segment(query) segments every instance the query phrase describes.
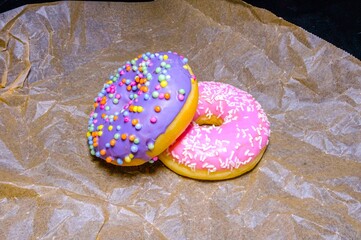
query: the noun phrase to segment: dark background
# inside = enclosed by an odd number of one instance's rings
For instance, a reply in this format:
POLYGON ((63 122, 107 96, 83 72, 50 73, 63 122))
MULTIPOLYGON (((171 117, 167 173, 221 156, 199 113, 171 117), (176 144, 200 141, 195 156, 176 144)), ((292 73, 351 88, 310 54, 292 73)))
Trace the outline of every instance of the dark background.
POLYGON ((272 12, 276 15, 288 21, 297 25, 342 49, 348 52, 357 58, 361 60, 361 0, 312 0, 278 0, 246 0, 244 1, 254 6, 264 8, 272 12))
MULTIPOLYGON (((361 0, 312 0, 253 0, 244 0, 249 4, 266 9, 272 12, 276 15, 288 21, 297 25, 348 52, 357 58, 361 60, 361 0)), ((0 0, 0 13, 26 4, 33 3, 47 2, 44 0, 0 0)), ((131 2, 135 0, 124 0, 121 2, 131 2)))

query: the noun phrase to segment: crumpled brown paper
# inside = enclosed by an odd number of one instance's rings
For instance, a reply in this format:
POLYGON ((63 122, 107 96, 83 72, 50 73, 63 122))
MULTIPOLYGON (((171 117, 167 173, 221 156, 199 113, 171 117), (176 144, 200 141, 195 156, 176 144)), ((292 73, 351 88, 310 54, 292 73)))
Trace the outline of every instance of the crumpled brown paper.
POLYGON ((26 6, 0 14, 0 130, 0 239, 250 239, 361 239, 361 62, 342 50, 262 9, 255 8, 241 1, 171 1, 159 1, 144 3, 86 2, 59 2, 26 6), (106 78, 126 61, 142 52, 172 50, 186 55, 199 80, 227 82, 251 93, 262 105, 270 119, 272 132, 269 146, 263 158, 253 171, 233 180, 214 182, 197 181, 178 176, 158 162, 134 168, 115 167, 90 156, 85 135, 92 102, 106 78))

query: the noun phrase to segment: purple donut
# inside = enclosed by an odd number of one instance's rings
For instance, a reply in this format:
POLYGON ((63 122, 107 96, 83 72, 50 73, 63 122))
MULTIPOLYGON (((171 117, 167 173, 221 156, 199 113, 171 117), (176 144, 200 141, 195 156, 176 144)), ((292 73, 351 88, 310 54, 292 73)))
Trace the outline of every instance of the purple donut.
MULTIPOLYGON (((151 53, 147 52, 127 62, 112 75, 94 100, 94 109, 90 115, 87 135, 90 153, 105 160, 109 163, 117 165, 138 165, 148 161, 153 161, 157 159, 156 155, 167 148, 176 138, 166 140, 169 142, 162 141, 161 147, 156 142, 157 138, 166 132, 188 100, 198 102, 198 92, 194 94, 192 89, 197 85, 195 77, 187 63, 188 59, 174 52, 167 52, 151 53), (195 96, 195 99, 187 99, 195 96)), ((182 123, 184 129, 190 122, 195 112, 195 106, 194 111, 187 119, 188 123, 182 123)), ((177 137, 182 133, 178 132, 177 137)))

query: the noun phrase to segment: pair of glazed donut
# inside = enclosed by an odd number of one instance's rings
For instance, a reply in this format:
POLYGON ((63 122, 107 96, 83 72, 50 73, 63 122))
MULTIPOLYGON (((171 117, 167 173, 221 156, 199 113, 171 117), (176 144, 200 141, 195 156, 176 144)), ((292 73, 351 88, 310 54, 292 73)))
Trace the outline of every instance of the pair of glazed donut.
POLYGON ((133 166, 160 159, 168 168, 181 175, 195 179, 212 180, 219 180, 233 178, 251 170, 261 158, 267 146, 270 132, 268 119, 259 103, 249 94, 239 89, 227 84, 216 82, 198 82, 190 67, 186 58, 173 51, 154 53, 145 53, 127 62, 112 75, 94 100, 94 109, 90 115, 87 135, 89 148, 92 155, 99 157, 112 164, 124 166, 133 166))

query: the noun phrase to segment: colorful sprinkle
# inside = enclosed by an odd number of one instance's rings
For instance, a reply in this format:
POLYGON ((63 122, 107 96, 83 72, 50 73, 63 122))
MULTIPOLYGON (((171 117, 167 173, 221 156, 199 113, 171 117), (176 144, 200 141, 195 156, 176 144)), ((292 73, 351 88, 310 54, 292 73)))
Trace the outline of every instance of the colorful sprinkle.
POLYGON ((159 106, 155 106, 154 109, 154 111, 158 113, 161 112, 161 107, 159 106))
POLYGON ((154 124, 155 123, 157 122, 157 118, 155 117, 151 117, 150 120, 150 122, 154 124))
POLYGON ((103 150, 100 150, 100 155, 103 156, 106 154, 106 150, 105 149, 101 149, 103 150))
POLYGON ((131 162, 131 160, 129 156, 126 156, 124 159, 125 162, 127 163, 131 162))
POLYGON ((123 133, 121 136, 121 138, 123 141, 127 139, 127 134, 123 133))
POLYGON ((138 123, 138 124, 135 125, 135 127, 138 131, 139 130, 142 128, 142 125, 138 123))
POLYGON ((147 144, 147 146, 149 150, 153 150, 155 146, 154 147, 154 143, 151 142, 147 144))
POLYGON ((135 139, 136 138, 135 135, 134 136, 133 134, 129 136, 129 141, 133 142, 135 139))
POLYGON ((159 94, 157 91, 154 91, 152 94, 153 99, 154 98, 158 98, 159 94))
POLYGON ((117 164, 122 165, 123 163, 122 159, 119 158, 115 161, 117 161, 117 164))
POLYGON ((137 145, 132 145, 131 148, 131 152, 135 153, 139 150, 138 149, 137 145))
POLYGON ((138 119, 133 119, 132 122, 133 127, 134 126, 139 122, 138 119))
POLYGON ((165 80, 166 80, 166 76, 162 74, 161 73, 158 77, 158 81, 161 82, 165 80))
POLYGON ((165 88, 168 84, 168 82, 166 81, 161 81, 160 84, 162 88, 165 88))
POLYGON ((142 106, 138 106, 137 112, 139 113, 143 112, 144 108, 142 106))

